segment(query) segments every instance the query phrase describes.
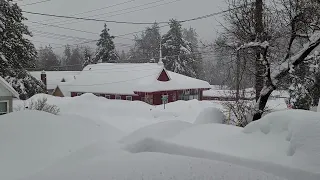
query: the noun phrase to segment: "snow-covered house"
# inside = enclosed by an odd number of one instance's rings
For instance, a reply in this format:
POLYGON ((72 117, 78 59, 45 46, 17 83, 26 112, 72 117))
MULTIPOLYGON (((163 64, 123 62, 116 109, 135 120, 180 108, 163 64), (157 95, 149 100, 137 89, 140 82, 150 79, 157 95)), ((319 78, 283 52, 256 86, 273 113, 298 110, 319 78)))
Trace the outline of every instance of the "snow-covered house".
POLYGON ((19 93, 17 93, 13 87, 5 80, 1 77, 0 78, 0 115, 6 114, 10 112, 12 112, 13 108, 13 98, 19 98, 19 93))
POLYGON ((31 71, 30 74, 37 79, 42 81, 46 86, 48 94, 52 94, 55 88, 62 82, 69 82, 75 79, 76 77, 80 72, 78 71, 45 71, 47 72, 41 71, 31 71))
MULTIPOLYGON (((212 88, 203 92, 203 100, 207 100, 224 101, 235 101, 236 99, 236 90, 222 89, 216 88, 216 86, 212 86, 212 88)), ((240 97, 238 97, 242 100, 255 100, 255 90, 252 88, 248 88, 243 91, 244 90, 240 90, 240 97)), ((287 91, 283 90, 274 90, 270 96, 270 99, 285 99, 289 98, 289 94, 287 91)))
POLYGON ((92 93, 98 96, 102 96, 109 99, 114 99, 136 101, 144 101, 150 104, 157 105, 162 104, 162 100, 168 99, 168 102, 173 102, 179 100, 190 100, 195 99, 202 100, 202 92, 211 88, 208 82, 189 77, 166 70, 162 64, 154 63, 143 63, 139 64, 127 63, 102 63, 100 64, 93 64, 86 67, 81 71, 75 80, 58 85, 53 94, 63 94, 60 96, 79 96, 85 93, 92 93))

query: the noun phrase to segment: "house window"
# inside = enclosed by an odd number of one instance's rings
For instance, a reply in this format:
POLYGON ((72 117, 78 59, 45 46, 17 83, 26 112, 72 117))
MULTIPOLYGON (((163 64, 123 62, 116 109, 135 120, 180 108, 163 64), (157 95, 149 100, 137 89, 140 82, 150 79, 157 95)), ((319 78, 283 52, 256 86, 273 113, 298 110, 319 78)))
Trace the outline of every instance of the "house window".
POLYGON ((120 95, 116 95, 115 98, 117 100, 121 100, 121 96, 120 95))
POLYGON ((105 95, 105 98, 110 99, 110 95, 105 95))
POLYGON ((9 113, 8 101, 0 101, 0 115, 3 115, 9 113))
POLYGON ((126 96, 126 100, 131 101, 132 101, 132 96, 126 96))
POLYGON ((175 92, 172 96, 172 100, 175 101, 176 101, 176 96, 175 92))

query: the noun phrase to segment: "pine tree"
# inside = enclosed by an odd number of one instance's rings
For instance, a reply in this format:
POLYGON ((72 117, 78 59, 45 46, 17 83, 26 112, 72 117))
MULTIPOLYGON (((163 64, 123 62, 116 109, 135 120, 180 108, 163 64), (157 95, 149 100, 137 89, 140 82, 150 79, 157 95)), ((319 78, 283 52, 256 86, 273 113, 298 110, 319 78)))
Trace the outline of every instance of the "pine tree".
POLYGON ((151 27, 147 27, 145 31, 140 34, 142 35, 138 36, 135 36, 135 43, 134 48, 130 50, 130 58, 131 62, 144 63, 149 62, 151 58, 152 59, 156 59, 156 61, 158 61, 161 36, 160 34, 159 25, 155 22, 151 27))
POLYGON ((118 58, 116 53, 115 52, 115 46, 113 41, 114 37, 109 34, 109 29, 108 29, 106 24, 105 24, 101 34, 100 33, 100 38, 97 43, 98 49, 95 58, 95 62, 102 62, 106 63, 107 62, 113 62, 118 61, 118 58))
POLYGON ((45 48, 43 48, 41 47, 38 54, 38 67, 42 70, 54 70, 53 68, 60 65, 60 63, 57 56, 53 51, 51 46, 45 46, 45 48))
POLYGON ((77 47, 73 49, 72 52, 70 59, 68 63, 69 66, 70 64, 72 68, 69 70, 76 70, 78 71, 82 69, 82 63, 84 62, 83 57, 80 52, 80 51, 79 47, 77 47))
POLYGON ((194 68, 196 72, 196 77, 201 79, 205 79, 205 76, 203 58, 200 52, 199 51, 199 47, 198 43, 199 43, 198 39, 198 35, 195 29, 191 27, 188 29, 183 29, 183 37, 186 41, 190 42, 193 55, 195 59, 194 68))
POLYGON ((64 63, 67 65, 71 65, 69 64, 71 57, 72 54, 70 45, 66 45, 65 47, 64 54, 65 58, 64 59, 64 63))
POLYGON ((5 78, 13 87, 20 95, 20 99, 25 99, 37 93, 44 92, 44 85, 29 74, 27 72, 24 68, 35 68, 37 52, 33 44, 26 37, 31 35, 31 34, 27 27, 21 22, 27 18, 23 17, 21 9, 17 5, 17 4, 7 0, 1 0, 0 3, 0 70, 0 76, 5 78))
POLYGON ((183 37, 181 25, 179 21, 172 19, 174 20, 170 20, 170 30, 163 36, 162 41, 162 47, 163 57, 165 58, 163 62, 164 62, 166 69, 188 76, 192 77, 196 77, 196 59, 193 52, 191 43, 185 40, 183 37))
POLYGON ((92 59, 93 54, 91 48, 87 46, 85 48, 84 46, 83 55, 84 60, 83 65, 83 67, 87 67, 86 66, 93 63, 93 57, 92 59))

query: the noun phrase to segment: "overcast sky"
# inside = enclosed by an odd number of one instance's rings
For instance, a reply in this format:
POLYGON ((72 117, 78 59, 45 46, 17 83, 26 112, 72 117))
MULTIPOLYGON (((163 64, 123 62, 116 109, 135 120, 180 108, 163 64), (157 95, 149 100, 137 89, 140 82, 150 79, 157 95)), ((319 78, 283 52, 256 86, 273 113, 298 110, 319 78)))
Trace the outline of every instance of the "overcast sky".
MULTIPOLYGON (((134 0, 127 2, 131 0, 53 0, 37 4, 29 5, 25 5, 43 0, 23 0, 19 3, 24 11, 38 12, 50 14, 65 15, 70 15, 77 14, 73 16, 82 17, 88 17, 98 19, 122 21, 142 22, 167 21, 172 18, 180 20, 188 19, 221 11, 226 9, 226 5, 225 0, 134 0), (80 13, 106 7, 113 6, 108 8, 83 14, 79 14, 80 13), (116 4, 122 4, 116 6, 116 4)), ((100 31, 103 27, 103 22, 94 22, 79 20, 71 20, 60 18, 54 18, 37 15, 25 14, 28 19, 26 23, 34 34, 33 39, 36 47, 49 44, 58 52, 63 51, 62 45, 67 44, 77 44, 85 41, 98 39, 100 31), (78 32, 54 27, 40 25, 35 23, 42 23, 54 25, 58 25, 62 27, 71 28, 91 32, 91 33, 78 32), (83 39, 70 38, 66 36, 72 36, 83 39), (59 34, 63 36, 58 36, 59 34)), ((216 36, 216 32, 220 29, 218 21, 222 21, 221 15, 205 19, 186 23, 183 24, 183 27, 194 27, 198 33, 201 40, 209 42, 213 40, 216 36)), ((112 35, 120 35, 134 32, 144 30, 147 25, 137 25, 123 24, 107 23, 112 35)), ((133 35, 128 35, 121 38, 116 38, 115 41, 118 50, 127 49, 125 44, 132 44, 133 35)), ((169 28, 165 27, 161 29, 161 33, 165 33, 169 28)))

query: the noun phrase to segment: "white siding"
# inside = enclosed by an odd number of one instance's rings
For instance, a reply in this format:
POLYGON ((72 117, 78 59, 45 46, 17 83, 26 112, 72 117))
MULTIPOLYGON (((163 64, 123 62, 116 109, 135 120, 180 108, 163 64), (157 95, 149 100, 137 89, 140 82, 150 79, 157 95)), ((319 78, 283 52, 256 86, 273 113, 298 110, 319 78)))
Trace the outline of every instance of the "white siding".
POLYGON ((8 91, 1 83, 0 85, 0 96, 12 96, 12 92, 11 94, 10 91, 8 91))

